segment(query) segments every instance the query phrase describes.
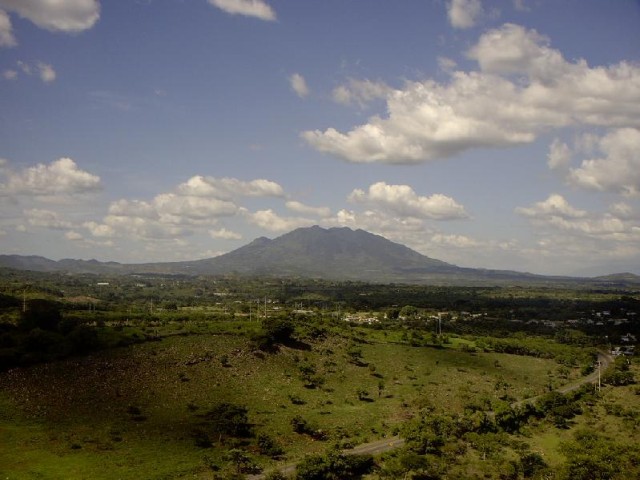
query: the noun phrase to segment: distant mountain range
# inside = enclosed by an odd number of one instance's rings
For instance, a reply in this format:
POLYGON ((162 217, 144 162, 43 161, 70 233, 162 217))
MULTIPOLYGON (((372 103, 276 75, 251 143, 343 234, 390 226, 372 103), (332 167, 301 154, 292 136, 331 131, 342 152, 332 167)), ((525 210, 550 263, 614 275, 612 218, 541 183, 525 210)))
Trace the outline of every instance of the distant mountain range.
POLYGON ((0 255, 0 266, 17 269, 38 271, 105 274, 134 274, 241 275, 253 276, 313 278, 360 281, 376 283, 431 283, 435 284, 470 285, 476 284, 561 283, 593 282, 611 284, 640 283, 640 277, 629 273, 593 278, 551 277, 511 271, 464 268, 425 256, 405 246, 365 231, 346 228, 327 228, 315 227, 300 228, 274 239, 262 237, 229 253, 213 258, 183 262, 132 264, 67 259, 56 261, 37 256, 0 255))

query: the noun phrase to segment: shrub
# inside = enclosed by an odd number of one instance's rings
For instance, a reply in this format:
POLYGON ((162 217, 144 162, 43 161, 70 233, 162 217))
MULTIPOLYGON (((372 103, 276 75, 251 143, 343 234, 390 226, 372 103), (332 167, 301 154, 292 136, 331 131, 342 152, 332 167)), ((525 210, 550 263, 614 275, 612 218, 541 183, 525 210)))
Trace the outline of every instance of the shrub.
POLYGON ((296 480, 322 480, 339 479, 343 480, 358 479, 372 470, 374 466, 373 458, 369 455, 347 455, 337 452, 332 452, 326 455, 313 455, 305 457, 298 465, 296 471, 296 480))
POLYGON ((211 428, 221 436, 226 435, 234 437, 247 437, 251 435, 251 426, 248 421, 248 411, 246 407, 224 402, 222 402, 212 407, 204 416, 211 428))

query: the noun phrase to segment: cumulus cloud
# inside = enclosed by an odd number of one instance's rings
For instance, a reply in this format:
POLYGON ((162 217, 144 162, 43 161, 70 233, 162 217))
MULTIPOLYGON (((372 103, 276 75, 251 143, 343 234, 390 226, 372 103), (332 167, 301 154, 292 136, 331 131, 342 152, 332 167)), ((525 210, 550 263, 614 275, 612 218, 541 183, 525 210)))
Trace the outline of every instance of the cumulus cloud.
POLYGON ((279 215, 271 209, 255 211, 254 213, 247 213, 247 220, 252 224, 269 231, 276 232, 284 232, 306 226, 310 226, 314 224, 313 220, 297 217, 283 217, 279 215))
POLYGON ((241 197, 284 197, 284 191, 282 187, 275 182, 264 179, 257 179, 248 182, 233 178, 223 178, 207 177, 198 175, 179 185, 177 191, 183 195, 204 196, 208 196, 221 199, 229 199, 241 197))
POLYGON ((272 21, 276 20, 276 14, 269 4, 268 4, 263 0, 209 0, 210 4, 232 15, 239 15, 255 17, 267 21, 272 21))
POLYGON ((289 200, 285 204, 288 209, 301 214, 309 215, 313 215, 321 217, 328 217, 332 214, 330 208, 326 207, 315 207, 309 206, 297 201, 289 200))
POLYGON ((610 212, 617 217, 626 220, 640 220, 640 212, 638 212, 630 205, 624 202, 621 202, 610 205, 610 212))
MULTIPOLYGON (((474 148, 511 146, 533 142, 539 134, 553 128, 571 126, 640 127, 640 67, 624 62, 604 67, 591 67, 583 60, 568 63, 559 51, 551 48, 549 39, 534 31, 510 23, 482 35, 476 45, 468 51, 468 56, 479 64, 479 71, 455 71, 450 74, 448 82, 440 83, 431 79, 407 83, 401 88, 386 92, 386 116, 373 115, 365 124, 357 126, 345 133, 331 127, 324 130, 305 131, 301 135, 313 148, 353 162, 373 162, 409 164, 449 157, 474 148)), ((342 92, 340 98, 350 98, 342 92)))
POLYGON ((71 223, 61 218, 58 213, 50 210, 40 209, 29 209, 24 212, 28 223, 32 226, 58 230, 71 228, 71 223))
POLYGON ((91 235, 95 237, 106 238, 113 238, 116 234, 115 230, 111 226, 104 224, 100 224, 91 220, 90 222, 85 222, 82 226, 90 231, 91 235))
POLYGON ((80 241, 84 240, 84 237, 79 233, 75 231, 69 231, 65 233, 65 237, 67 240, 74 241, 80 241))
POLYGON ((2 76, 7 80, 16 80, 19 75, 19 71, 28 76, 36 75, 39 79, 45 83, 50 83, 56 80, 57 74, 53 66, 45 62, 39 61, 33 64, 20 60, 16 62, 18 70, 14 69, 7 69, 3 71, 2 76))
POLYGON ((18 76, 18 72, 15 70, 11 69, 7 69, 3 71, 2 75, 5 80, 16 80, 18 76))
POLYGON ((445 234, 439 233, 431 236, 431 242, 441 245, 446 246, 452 246, 458 248, 474 248, 480 245, 478 241, 469 237, 464 235, 450 234, 445 234))
POLYGON ((568 178, 571 184, 584 188, 599 191, 606 191, 631 196, 640 196, 640 130, 633 128, 624 128, 609 132, 597 141, 597 148, 602 155, 598 158, 585 159, 578 168, 571 169, 568 178))
POLYGON ((602 213, 591 213, 577 209, 568 204, 564 198, 558 195, 552 195, 547 200, 535 204, 528 208, 518 208, 516 212, 531 219, 535 226, 573 235, 578 239, 589 240, 608 241, 611 249, 618 248, 623 244, 634 244, 640 241, 640 227, 632 209, 629 205, 620 203, 612 205, 610 211, 602 213))
POLYGON ((193 196, 178 195, 173 193, 159 194, 154 199, 154 207, 156 211, 161 217, 165 215, 172 217, 195 219, 203 219, 214 218, 224 216, 231 216, 237 213, 238 207, 233 202, 212 198, 193 196))
POLYGON ((440 194, 435 194, 428 196, 419 196, 409 185, 389 185, 382 181, 371 185, 367 192, 360 189, 354 190, 349 196, 350 202, 362 203, 386 210, 403 217, 410 217, 440 220, 446 220, 467 218, 468 216, 463 206, 450 197, 440 194))
POLYGON ((349 79, 348 83, 335 88, 332 93, 332 97, 335 102, 345 105, 350 105, 355 104, 364 107, 374 100, 379 99, 384 99, 392 92, 392 88, 387 85, 383 82, 366 80, 349 79))
POLYGON ((549 168, 553 170, 565 170, 569 167, 572 157, 572 152, 566 143, 561 142, 559 139, 555 139, 549 147, 549 152, 547 156, 547 163, 549 168))
POLYGON ((242 235, 236 232, 231 231, 225 228, 221 228, 214 230, 209 230, 210 236, 215 239, 234 240, 238 240, 242 239, 242 235))
POLYGON ((38 26, 51 31, 78 32, 91 28, 98 21, 100 14, 100 3, 96 0, 0 0, 0 8, 16 13, 21 17, 29 20, 38 26))
POLYGON ((100 178, 86 171, 79 169, 76 163, 71 158, 61 158, 47 165, 40 164, 18 172, 7 170, 3 172, 6 179, 4 183, 0 184, 0 190, 9 195, 42 196, 65 196, 97 192, 102 188, 100 178))
MULTIPOLYGON (((140 200, 122 199, 112 202, 108 209, 108 213, 101 224, 84 224, 96 236, 100 236, 98 228, 110 227, 109 234, 113 232, 123 232, 136 238, 147 239, 165 239, 193 234, 216 225, 221 217, 241 217, 246 214, 246 210, 238 205, 237 200, 246 197, 266 197, 285 198, 285 193, 281 186, 273 181, 262 179, 245 181, 234 178, 220 178, 197 175, 178 185, 173 191, 158 194, 149 200, 140 200)), ((243 238, 238 234, 224 228, 208 230, 209 236, 220 239, 237 240, 243 238)), ((261 216, 258 211, 254 223, 261 224, 261 216)), ((282 224, 282 220, 277 220, 276 224, 282 224)))
POLYGON ((536 203, 530 207, 517 207, 516 212, 524 216, 531 218, 548 218, 555 217, 567 219, 571 219, 582 218, 586 216, 587 212, 583 210, 576 209, 569 204, 564 197, 558 194, 551 194, 546 200, 536 203))
POLYGON ((13 34, 11 21, 9 17, 5 11, 0 10, 0 47, 12 47, 17 45, 17 42, 13 34))
POLYGON ((51 65, 42 62, 38 62, 37 67, 40 79, 45 83, 50 83, 55 81, 57 75, 54 69, 51 65))
POLYGON ((483 9, 480 0, 450 0, 447 4, 447 12, 450 23, 455 28, 466 29, 474 26, 483 13, 483 9))
POLYGON ((525 0, 513 0, 513 3, 514 7, 517 11, 524 12, 528 12, 532 9, 526 5, 525 0))
POLYGON ((307 85, 305 78, 301 75, 297 73, 293 73, 289 78, 289 82, 292 89, 298 97, 303 98, 307 97, 309 95, 310 91, 307 85))

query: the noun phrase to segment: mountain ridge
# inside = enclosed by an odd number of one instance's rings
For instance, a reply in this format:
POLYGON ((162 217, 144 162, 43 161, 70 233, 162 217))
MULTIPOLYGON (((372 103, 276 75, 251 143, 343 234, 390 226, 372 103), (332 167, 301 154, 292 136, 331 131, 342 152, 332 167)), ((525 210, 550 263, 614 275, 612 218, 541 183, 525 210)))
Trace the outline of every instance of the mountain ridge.
POLYGON ((17 269, 56 272, 107 274, 141 274, 234 275, 279 277, 299 277, 361 281, 376 283, 409 283, 472 284, 532 282, 539 283, 585 281, 607 283, 640 283, 640 276, 629 273, 621 273, 591 278, 539 275, 523 272, 461 267, 429 257, 384 237, 359 229, 355 230, 345 227, 322 228, 317 226, 298 228, 273 239, 259 237, 239 248, 220 256, 191 261, 130 264, 92 260, 63 259, 56 261, 40 256, 0 255, 0 266, 17 269))

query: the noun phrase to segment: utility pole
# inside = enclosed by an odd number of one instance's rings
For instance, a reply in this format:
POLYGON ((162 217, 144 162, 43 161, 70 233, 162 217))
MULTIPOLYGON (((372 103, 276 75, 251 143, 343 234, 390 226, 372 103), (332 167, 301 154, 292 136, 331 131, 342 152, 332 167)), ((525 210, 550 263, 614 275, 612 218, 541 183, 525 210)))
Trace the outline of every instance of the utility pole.
POLYGON ((23 307, 22 309, 23 313, 27 311, 26 293, 29 288, 29 286, 26 286, 23 292, 23 307))
POLYGON ((598 363, 597 361, 598 367, 598 392, 600 392, 601 388, 601 362, 598 358, 598 363))

